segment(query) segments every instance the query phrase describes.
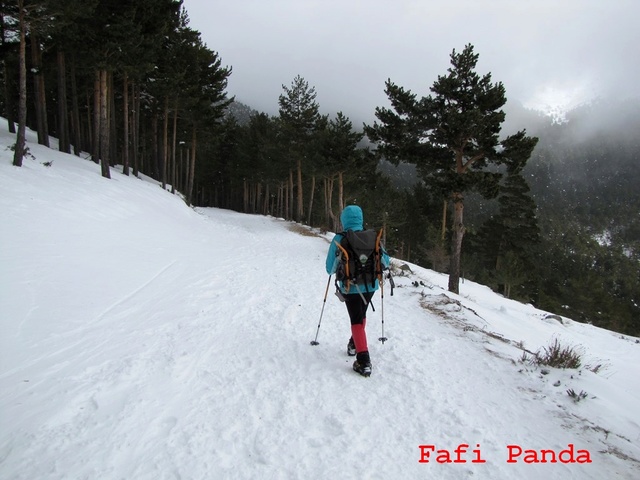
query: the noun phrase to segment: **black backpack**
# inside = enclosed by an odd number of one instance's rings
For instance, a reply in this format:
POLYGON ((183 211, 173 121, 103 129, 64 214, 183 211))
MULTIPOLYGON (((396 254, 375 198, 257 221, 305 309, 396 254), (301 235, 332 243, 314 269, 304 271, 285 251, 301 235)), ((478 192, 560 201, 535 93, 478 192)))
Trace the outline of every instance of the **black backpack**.
POLYGON ((340 260, 336 273, 336 280, 343 281, 347 293, 353 284, 373 290, 376 279, 380 279, 382 275, 381 252, 381 240, 382 228, 379 232, 369 229, 360 231, 349 230, 341 233, 342 237, 337 250, 340 260))

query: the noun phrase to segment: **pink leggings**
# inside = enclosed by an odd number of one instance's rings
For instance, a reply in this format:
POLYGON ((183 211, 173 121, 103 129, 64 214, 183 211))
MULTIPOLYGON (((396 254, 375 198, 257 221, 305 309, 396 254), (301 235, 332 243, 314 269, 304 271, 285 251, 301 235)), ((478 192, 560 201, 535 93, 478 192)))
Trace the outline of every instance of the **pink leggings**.
POLYGON ((353 338, 356 348, 357 353, 368 351, 367 340, 365 331, 366 321, 366 312, 373 293, 374 292, 363 293, 363 297, 356 293, 344 295, 345 299, 345 303, 350 317, 352 338, 353 338))

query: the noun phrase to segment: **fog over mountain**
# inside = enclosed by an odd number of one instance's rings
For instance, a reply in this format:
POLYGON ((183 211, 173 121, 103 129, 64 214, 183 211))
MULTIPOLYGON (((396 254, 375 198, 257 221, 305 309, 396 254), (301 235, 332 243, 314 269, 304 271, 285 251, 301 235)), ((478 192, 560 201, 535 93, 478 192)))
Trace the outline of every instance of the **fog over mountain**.
POLYGON ((494 81, 504 82, 508 100, 559 115, 597 97, 625 100, 640 97, 640 62, 634 61, 632 54, 640 43, 640 30, 636 26, 640 13, 640 3, 635 0, 565 0, 485 1, 453 0, 446 2, 403 0, 392 2, 381 0, 343 0, 303 1, 292 0, 217 2, 202 0, 184 0, 191 24, 198 30, 209 47, 219 52, 223 62, 233 68, 228 90, 240 101, 275 116, 283 84, 289 86, 296 75, 301 75, 316 89, 322 113, 332 115, 341 110, 357 125, 373 121, 375 107, 388 105, 383 83, 389 79, 421 96, 426 96, 437 77, 446 73, 452 50, 460 51, 470 42, 479 56, 478 73, 491 73, 494 81))

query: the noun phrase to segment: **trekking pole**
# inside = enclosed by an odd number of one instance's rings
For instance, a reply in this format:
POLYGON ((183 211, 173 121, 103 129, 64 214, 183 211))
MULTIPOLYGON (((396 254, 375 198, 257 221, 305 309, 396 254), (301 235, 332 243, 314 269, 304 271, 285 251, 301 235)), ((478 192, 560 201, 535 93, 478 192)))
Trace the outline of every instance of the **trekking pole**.
POLYGON ((329 277, 326 288, 323 301, 319 322, 317 328, 316 334, 314 340, 309 343, 314 346, 316 346, 320 344, 317 340, 320 328, 322 318, 324 309, 326 302, 329 287, 332 275, 329 275, 329 277))
POLYGON ((382 335, 378 340, 382 342, 383 345, 386 340, 387 342, 387 337, 384 336, 384 285, 383 281, 380 282, 381 300, 381 321, 382 335))

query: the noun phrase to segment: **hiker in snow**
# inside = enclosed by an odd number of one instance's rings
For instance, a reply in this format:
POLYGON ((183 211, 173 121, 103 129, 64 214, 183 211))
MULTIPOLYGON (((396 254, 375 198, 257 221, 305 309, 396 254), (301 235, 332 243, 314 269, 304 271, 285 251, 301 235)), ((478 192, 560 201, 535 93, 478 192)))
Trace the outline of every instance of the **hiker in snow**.
POLYGON ((343 232, 336 234, 331 243, 326 260, 326 270, 329 275, 336 274, 336 294, 344 301, 350 318, 351 328, 351 335, 347 347, 347 355, 357 356, 352 369, 364 376, 369 376, 371 372, 371 364, 365 329, 366 325, 366 313, 374 292, 379 289, 378 275, 381 275, 381 271, 376 272, 375 262, 378 266, 376 270, 386 270, 389 266, 390 260, 388 255, 380 243, 380 236, 370 229, 367 233, 373 234, 373 242, 377 246, 378 262, 370 261, 366 263, 368 271, 360 274, 364 276, 364 281, 346 278, 344 274, 344 254, 351 250, 348 239, 353 238, 355 232, 364 232, 363 211, 358 205, 349 205, 342 212, 340 217, 343 232))

